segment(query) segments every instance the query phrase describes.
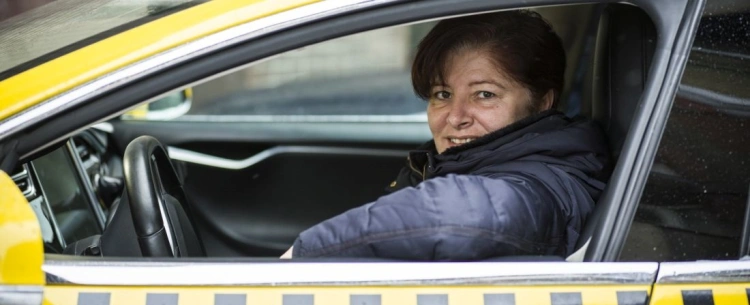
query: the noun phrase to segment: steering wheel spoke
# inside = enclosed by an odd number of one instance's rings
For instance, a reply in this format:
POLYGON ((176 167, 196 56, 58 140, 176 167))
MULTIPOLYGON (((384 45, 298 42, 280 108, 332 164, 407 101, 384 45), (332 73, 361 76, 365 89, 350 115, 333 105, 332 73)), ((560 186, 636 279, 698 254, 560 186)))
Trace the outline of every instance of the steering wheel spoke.
MULTIPOLYGON (((188 255, 183 235, 181 230, 186 226, 195 234, 189 214, 181 221, 177 209, 189 212, 186 197, 181 182, 176 173, 165 149, 155 138, 148 136, 142 136, 133 140, 125 150, 124 162, 126 190, 130 199, 131 214, 142 255, 153 257, 175 257, 188 255)), ((197 252, 201 254, 205 253, 202 244, 196 233, 198 247, 197 252)))

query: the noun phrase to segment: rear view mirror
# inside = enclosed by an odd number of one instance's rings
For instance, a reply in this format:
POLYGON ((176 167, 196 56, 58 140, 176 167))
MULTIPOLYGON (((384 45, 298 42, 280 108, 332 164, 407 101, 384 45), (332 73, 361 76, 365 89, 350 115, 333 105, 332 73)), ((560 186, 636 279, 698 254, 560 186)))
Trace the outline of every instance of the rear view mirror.
POLYGON ((122 119, 127 120, 155 120, 159 121, 164 120, 170 120, 181 116, 187 113, 190 109, 192 102, 192 88, 186 88, 186 89, 171 93, 161 98, 147 104, 142 105, 123 114, 122 119))

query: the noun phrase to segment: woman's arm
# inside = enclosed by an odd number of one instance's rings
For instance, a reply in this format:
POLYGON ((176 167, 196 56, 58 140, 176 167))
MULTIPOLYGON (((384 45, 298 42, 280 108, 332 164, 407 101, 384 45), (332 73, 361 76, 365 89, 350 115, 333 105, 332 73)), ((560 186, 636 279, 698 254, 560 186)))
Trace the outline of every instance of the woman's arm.
POLYGON ((293 257, 321 257, 325 256, 356 257, 381 257, 416 260, 471 260, 503 255, 554 254, 565 242, 567 214, 550 192, 536 180, 508 174, 500 178, 465 175, 450 175, 443 177, 430 179, 413 188, 406 188, 380 198, 375 202, 353 209, 319 224, 301 233, 293 245, 293 257))

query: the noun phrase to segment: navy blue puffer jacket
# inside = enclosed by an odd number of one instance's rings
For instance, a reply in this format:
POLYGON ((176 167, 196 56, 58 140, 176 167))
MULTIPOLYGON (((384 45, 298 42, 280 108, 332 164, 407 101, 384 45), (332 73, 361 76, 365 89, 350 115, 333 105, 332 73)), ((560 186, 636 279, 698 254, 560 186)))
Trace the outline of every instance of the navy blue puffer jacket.
POLYGON ((582 227, 609 176, 609 156, 605 138, 600 129, 591 121, 569 119, 557 111, 545 111, 522 120, 464 145, 451 148, 438 155, 431 140, 419 150, 410 153, 407 164, 391 187, 392 192, 371 203, 355 208, 321 223, 301 233, 294 244, 293 257, 376 257, 411 260, 475 260, 508 255, 549 255, 566 256, 572 253, 582 227))

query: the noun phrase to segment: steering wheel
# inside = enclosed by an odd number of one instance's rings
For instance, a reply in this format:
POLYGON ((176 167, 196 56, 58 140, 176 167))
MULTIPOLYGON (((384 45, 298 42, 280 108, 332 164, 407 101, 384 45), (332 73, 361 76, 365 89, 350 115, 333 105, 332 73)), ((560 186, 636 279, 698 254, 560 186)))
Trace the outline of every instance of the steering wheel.
POLYGON ((165 149, 157 139, 149 136, 141 136, 129 143, 124 154, 124 170, 125 186, 129 201, 132 219, 140 248, 143 256, 150 257, 174 257, 186 255, 186 249, 181 249, 178 239, 181 235, 174 229, 180 230, 180 219, 175 214, 173 205, 185 205, 186 197, 183 188, 165 149))

